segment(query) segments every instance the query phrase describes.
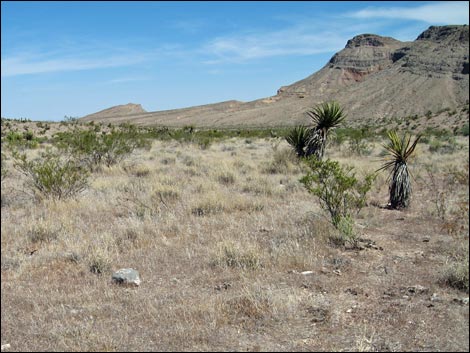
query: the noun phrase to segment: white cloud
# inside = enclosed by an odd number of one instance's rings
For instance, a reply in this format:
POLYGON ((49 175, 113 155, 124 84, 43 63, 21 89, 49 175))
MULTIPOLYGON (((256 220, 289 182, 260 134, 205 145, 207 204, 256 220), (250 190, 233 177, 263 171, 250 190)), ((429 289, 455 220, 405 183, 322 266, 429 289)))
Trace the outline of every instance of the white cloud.
POLYGON ((446 1, 444 2, 434 3, 412 7, 395 7, 383 8, 371 7, 347 14, 346 16, 363 19, 380 18, 399 19, 416 20, 426 22, 432 24, 469 24, 469 3, 466 1, 451 2, 453 1, 446 1))
POLYGON ((132 82, 139 81, 148 81, 152 79, 149 77, 123 77, 119 78, 113 79, 105 82, 108 84, 115 84, 132 82))
POLYGON ((310 55, 328 52, 333 52, 345 46, 347 36, 337 31, 318 31, 318 29, 307 27, 301 25, 289 29, 273 31, 259 32, 261 31, 242 34, 228 35, 215 38, 203 47, 203 52, 214 57, 204 62, 208 64, 213 64, 223 62, 240 62, 254 59, 279 56, 300 55, 310 55))
POLYGON ((61 57, 40 59, 41 55, 27 54, 29 55, 21 54, 15 56, 6 58, 1 60, 1 76, 4 77, 31 74, 35 74, 65 71, 73 71, 126 66, 135 64, 143 61, 144 57, 137 55, 110 55, 97 58, 61 57))

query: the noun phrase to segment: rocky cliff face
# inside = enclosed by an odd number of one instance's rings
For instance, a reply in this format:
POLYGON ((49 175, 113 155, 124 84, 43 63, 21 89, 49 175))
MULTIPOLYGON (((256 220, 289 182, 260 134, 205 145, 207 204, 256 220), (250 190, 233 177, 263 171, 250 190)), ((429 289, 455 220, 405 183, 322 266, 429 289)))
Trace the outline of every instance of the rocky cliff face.
POLYGON ((433 26, 424 32, 410 45, 399 49, 394 52, 394 62, 406 71, 415 74, 427 74, 436 77, 447 75, 452 75, 454 79, 460 80, 465 78, 460 75, 468 75, 468 61, 469 35, 468 26, 453 26, 437 27, 433 26))
POLYGON ((453 108, 468 102, 469 76, 469 26, 451 26, 431 27, 418 36, 414 42, 401 42, 391 38, 368 34, 360 35, 348 41, 345 48, 333 56, 325 67, 316 73, 289 86, 281 87, 278 92, 278 98, 299 97, 309 98, 310 102, 334 99, 347 106, 352 113, 377 117, 390 115, 423 114, 429 110, 433 111, 445 108, 453 108))
POLYGON ((319 91, 321 94, 332 93, 351 84, 363 81, 365 77, 372 73, 380 71, 388 67, 393 64, 393 52, 404 45, 404 43, 389 37, 383 37, 371 34, 362 34, 355 37, 348 41, 344 49, 334 55, 329 61, 321 70, 305 79, 291 85, 282 87, 278 90, 278 94, 282 96, 302 96, 314 94, 319 91))

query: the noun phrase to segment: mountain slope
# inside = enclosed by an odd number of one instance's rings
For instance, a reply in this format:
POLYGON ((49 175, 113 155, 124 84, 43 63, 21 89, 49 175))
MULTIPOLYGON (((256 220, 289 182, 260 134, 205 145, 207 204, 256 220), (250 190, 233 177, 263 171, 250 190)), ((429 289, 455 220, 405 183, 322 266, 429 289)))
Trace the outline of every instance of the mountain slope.
POLYGON ((128 121, 141 125, 156 125, 181 126, 190 124, 203 127, 251 126, 255 127, 292 125, 307 122, 305 111, 321 101, 336 100, 346 109, 348 120, 352 125, 411 115, 423 115, 430 111, 453 110, 469 103, 469 29, 467 24, 458 26, 432 26, 421 34, 413 42, 402 42, 389 37, 383 37, 372 34, 361 34, 348 41, 344 49, 335 54, 323 68, 305 79, 280 88, 275 96, 246 103, 236 101, 232 101, 174 110, 124 115, 112 114, 110 109, 106 114, 92 114, 82 119, 117 123, 128 121))

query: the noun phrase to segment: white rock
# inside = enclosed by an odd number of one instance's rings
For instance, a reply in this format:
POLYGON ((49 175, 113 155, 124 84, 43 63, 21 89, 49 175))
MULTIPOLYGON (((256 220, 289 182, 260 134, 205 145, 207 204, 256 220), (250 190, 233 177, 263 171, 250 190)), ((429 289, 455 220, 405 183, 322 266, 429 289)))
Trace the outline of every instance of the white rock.
POLYGON ((138 271, 131 268, 126 268, 116 271, 112 276, 112 280, 116 283, 129 286, 139 286, 141 282, 140 276, 138 271))

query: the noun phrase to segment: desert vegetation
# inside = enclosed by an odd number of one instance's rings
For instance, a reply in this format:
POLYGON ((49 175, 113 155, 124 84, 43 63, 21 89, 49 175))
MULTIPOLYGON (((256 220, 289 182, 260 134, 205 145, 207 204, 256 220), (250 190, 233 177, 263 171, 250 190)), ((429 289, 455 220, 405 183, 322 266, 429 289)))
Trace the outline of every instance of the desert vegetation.
POLYGON ((406 144, 405 157, 413 176, 413 190, 406 208, 389 209, 390 189, 386 173, 376 173, 389 153, 383 146, 389 133, 388 129, 348 128, 346 119, 329 138, 322 137, 322 158, 306 157, 307 145, 300 129, 214 129, 119 126, 71 121, 44 124, 2 119, 1 270, 2 344, 9 344, 14 351, 174 351, 178 350, 271 351, 425 351, 469 351, 468 320, 468 199, 468 133, 423 130, 421 140, 406 144), (143 281, 138 288, 126 288, 111 282, 112 272, 128 267, 138 269, 143 281), (433 148, 433 140, 453 148, 433 148))

